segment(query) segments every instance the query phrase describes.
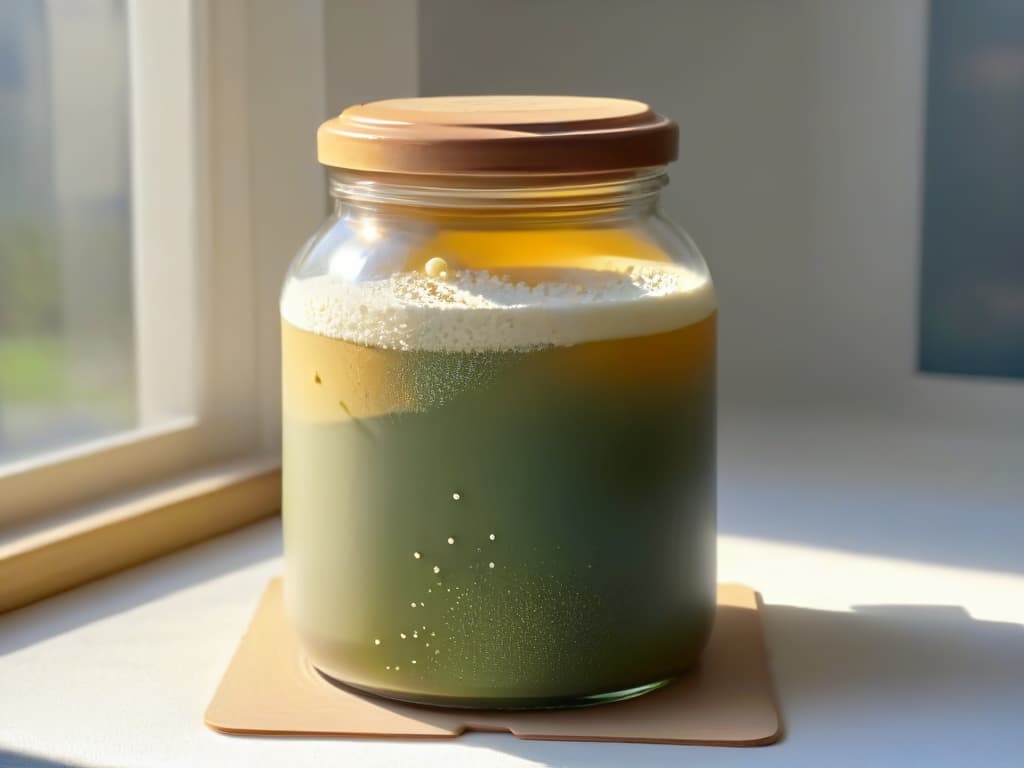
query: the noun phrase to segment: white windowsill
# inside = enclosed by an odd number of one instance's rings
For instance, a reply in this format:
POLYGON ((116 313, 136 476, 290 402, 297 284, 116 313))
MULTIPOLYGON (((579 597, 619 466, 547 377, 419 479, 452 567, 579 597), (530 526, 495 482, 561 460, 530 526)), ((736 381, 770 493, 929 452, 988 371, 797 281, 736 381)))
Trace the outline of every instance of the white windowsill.
POLYGON ((473 734, 445 743, 227 737, 206 729, 201 718, 266 582, 281 571, 279 520, 272 519, 0 617, 0 765, 18 765, 11 753, 92 766, 286 766, 357 765, 518 766, 549 764, 577 766, 923 764, 945 765, 1010 763, 1019 750, 1016 733, 1024 716, 1024 564, 1018 548, 1024 537, 1024 473, 1011 471, 1021 452, 1007 453, 996 439, 825 421, 797 423, 778 418, 722 424, 720 579, 750 583, 764 594, 769 649, 788 731, 782 744, 756 750, 521 741, 508 735, 473 734))

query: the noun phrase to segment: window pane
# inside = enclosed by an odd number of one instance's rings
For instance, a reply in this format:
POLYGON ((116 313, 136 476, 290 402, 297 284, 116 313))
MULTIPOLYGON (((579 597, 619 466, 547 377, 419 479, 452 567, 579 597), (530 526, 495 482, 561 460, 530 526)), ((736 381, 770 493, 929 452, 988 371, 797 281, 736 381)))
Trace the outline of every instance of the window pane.
POLYGON ((932 372, 1024 378, 1024 161, 1024 4, 1005 0, 936 0, 931 5, 921 293, 920 368, 932 372))
POLYGON ((130 429, 137 424, 132 294, 127 35, 124 0, 0 0, 0 385, 0 463, 130 429))

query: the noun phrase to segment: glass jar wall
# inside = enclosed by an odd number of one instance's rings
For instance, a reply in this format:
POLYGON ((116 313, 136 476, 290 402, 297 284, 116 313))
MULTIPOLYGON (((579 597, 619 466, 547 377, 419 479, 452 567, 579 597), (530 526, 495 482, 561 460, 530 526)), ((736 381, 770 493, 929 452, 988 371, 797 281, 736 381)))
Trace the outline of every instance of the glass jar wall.
MULTIPOLYGON (((336 681, 390 697, 449 706, 532 707, 595 703, 644 693, 672 680, 694 663, 710 632, 715 592, 715 298, 707 267, 692 242, 660 214, 657 201, 674 148, 674 125, 643 108, 641 132, 653 122, 671 132, 671 156, 649 136, 641 152, 611 142, 596 160, 542 142, 583 140, 575 132, 630 131, 588 114, 572 125, 548 103, 480 97, 469 111, 430 99, 402 100, 406 118, 396 131, 448 142, 438 156, 406 156, 408 136, 384 136, 371 165, 359 138, 320 132, 320 153, 330 164, 334 212, 293 261, 282 294, 285 589, 288 617, 316 668, 336 681), (511 119, 540 159, 529 171, 500 167, 502 149, 479 137, 482 113, 485 131, 508 131, 511 119)), ((624 109, 617 100, 582 100, 587 108, 624 109)))

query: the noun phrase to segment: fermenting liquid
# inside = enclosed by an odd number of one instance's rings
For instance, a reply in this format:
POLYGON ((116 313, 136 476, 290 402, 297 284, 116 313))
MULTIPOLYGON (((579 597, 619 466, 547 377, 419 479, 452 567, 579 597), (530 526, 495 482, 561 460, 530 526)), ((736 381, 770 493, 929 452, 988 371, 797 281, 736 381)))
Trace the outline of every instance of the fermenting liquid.
POLYGON ((683 671, 697 656, 709 633, 714 589, 714 420, 715 300, 708 278, 670 263, 620 257, 504 261, 498 269, 467 257, 453 263, 436 255, 452 248, 419 254, 409 270, 378 279, 349 283, 325 276, 289 280, 282 296, 284 488, 287 608, 316 667, 346 683, 398 698, 454 705, 529 706, 620 697, 661 684, 683 671))

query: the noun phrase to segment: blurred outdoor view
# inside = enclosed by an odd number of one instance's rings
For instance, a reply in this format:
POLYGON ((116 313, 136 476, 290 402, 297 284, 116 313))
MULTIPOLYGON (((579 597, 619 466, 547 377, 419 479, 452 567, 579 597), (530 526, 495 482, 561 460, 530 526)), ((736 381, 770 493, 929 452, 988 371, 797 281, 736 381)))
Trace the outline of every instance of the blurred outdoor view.
POLYGON ((1001 0, 933 0, 930 7, 929 60, 922 260, 920 365, 923 370, 944 373, 1024 378, 1024 149, 1024 3, 1001 0))
POLYGON ((124 0, 0 0, 0 470, 10 461, 132 428, 136 423, 135 362, 133 334, 127 36, 124 0))

